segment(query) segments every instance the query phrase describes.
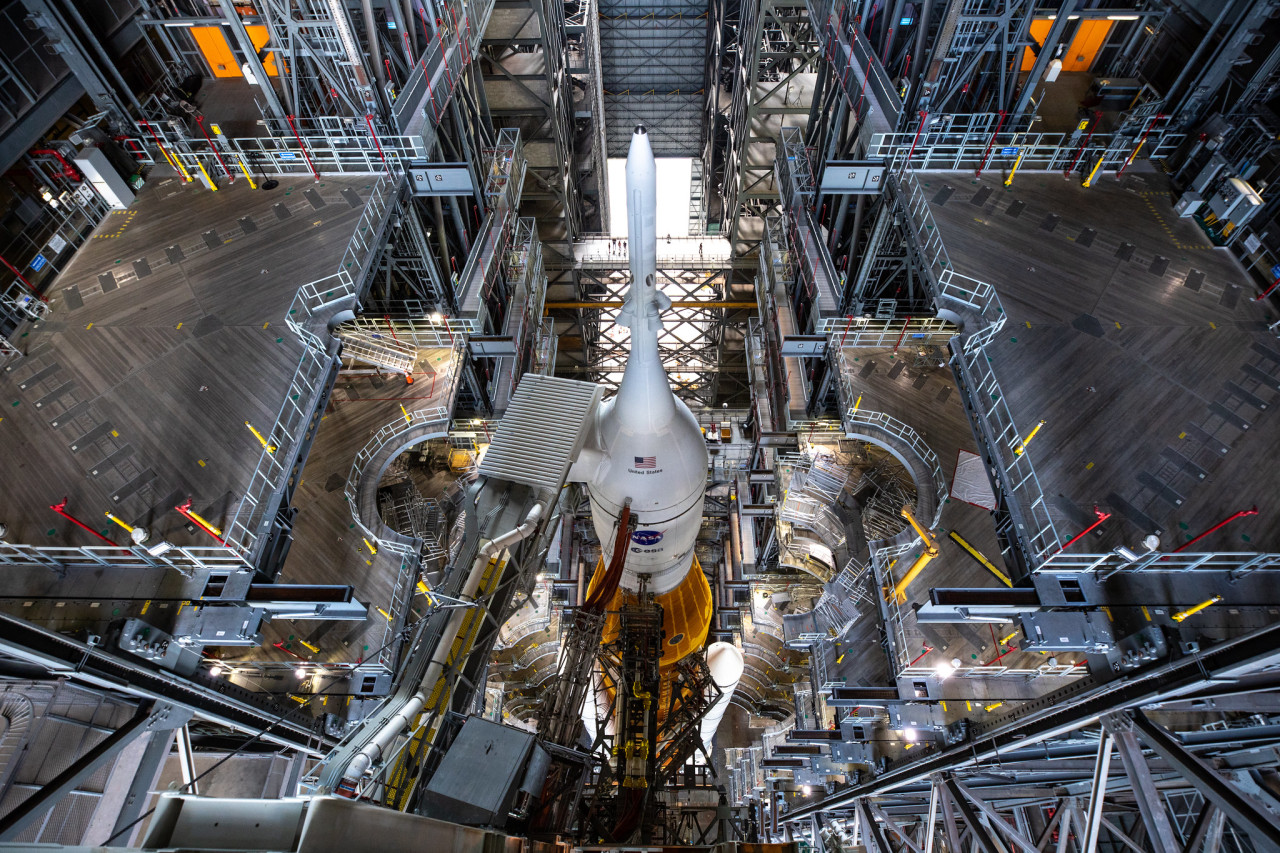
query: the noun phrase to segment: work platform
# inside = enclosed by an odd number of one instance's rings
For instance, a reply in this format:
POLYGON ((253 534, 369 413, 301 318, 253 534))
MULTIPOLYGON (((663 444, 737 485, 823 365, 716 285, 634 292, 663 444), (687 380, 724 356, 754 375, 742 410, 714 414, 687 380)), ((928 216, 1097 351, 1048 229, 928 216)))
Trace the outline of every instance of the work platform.
POLYGON ((192 498, 194 510, 215 525, 224 525, 248 487, 263 448, 244 423, 268 433, 276 418, 303 348, 285 321, 298 286, 333 273, 358 220, 374 181, 360 177, 311 181, 286 178, 274 192, 253 191, 243 179, 215 193, 165 177, 143 188, 130 210, 110 214, 51 288, 51 314, 20 338, 25 357, 10 363, 0 377, 7 406, 1 427, 7 450, 0 464, 10 497, 5 512, 10 541, 41 545, 95 545, 103 543, 53 513, 48 506, 68 497, 67 510, 117 542, 128 535, 103 517, 106 510, 177 545, 217 545, 205 532, 190 533, 174 506, 192 498))
POLYGON ((1150 171, 1132 171, 1120 181, 1107 174, 1091 189, 1055 174, 1022 174, 1007 189, 998 175, 976 179, 969 173, 917 173, 955 270, 996 286, 1009 321, 986 349, 1014 419, 1025 437, 1042 418, 1047 423, 1027 448, 1060 539, 1065 542, 1094 521, 1094 504, 1117 515, 1075 547, 1096 554, 1124 545, 1138 550, 1145 535, 1158 532, 1163 552, 1173 550, 1232 513, 1256 505, 1260 514, 1243 518, 1195 544, 1194 551, 1280 551, 1280 482, 1264 462, 1280 444, 1280 423, 1268 416, 1280 384, 1280 345, 1267 329, 1268 310, 1257 302, 1247 276, 1225 249, 1215 249, 1192 221, 1176 218, 1166 177, 1150 171))

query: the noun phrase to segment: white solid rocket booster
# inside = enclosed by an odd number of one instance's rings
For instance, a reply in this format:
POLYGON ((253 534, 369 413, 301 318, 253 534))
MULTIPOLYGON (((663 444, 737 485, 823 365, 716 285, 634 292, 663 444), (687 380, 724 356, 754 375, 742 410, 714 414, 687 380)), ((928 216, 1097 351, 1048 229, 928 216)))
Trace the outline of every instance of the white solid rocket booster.
POLYGON ((701 519, 708 460, 705 442, 695 416, 674 394, 659 356, 657 335, 662 326, 661 313, 672 304, 656 287, 656 167, 647 133, 641 125, 633 135, 626 164, 626 179, 631 285, 616 321, 631 330, 630 350, 619 392, 600 406, 591 438, 571 473, 569 479, 588 483, 593 521, 604 554, 612 553, 617 522, 627 498, 639 524, 632 534, 620 587, 633 591, 639 588, 638 574, 648 575, 647 590, 659 595, 678 588, 689 572, 701 519))
POLYGON ((731 701, 745 668, 743 653, 734 645, 724 642, 716 642, 707 647, 707 663, 712 677, 722 694, 707 712, 701 721, 700 734, 704 746, 710 750, 712 740, 731 701))

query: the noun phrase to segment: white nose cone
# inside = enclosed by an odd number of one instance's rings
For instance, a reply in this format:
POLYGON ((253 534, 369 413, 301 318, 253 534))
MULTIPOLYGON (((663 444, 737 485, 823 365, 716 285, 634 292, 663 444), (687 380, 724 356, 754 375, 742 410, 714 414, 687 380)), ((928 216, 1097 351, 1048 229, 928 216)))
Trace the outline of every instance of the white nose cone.
POLYGON ((612 553, 616 522, 628 498, 639 525, 632 533, 621 586, 638 590, 640 574, 648 576, 646 589, 658 595, 676 588, 689 572, 701 519, 708 460, 706 445, 695 417, 673 392, 658 352, 657 336, 670 301, 656 288, 656 167, 646 131, 640 126, 633 136, 626 166, 631 284, 617 321, 631 330, 630 349, 619 393, 600 407, 595 433, 597 459, 588 481, 594 523, 604 554, 612 553))

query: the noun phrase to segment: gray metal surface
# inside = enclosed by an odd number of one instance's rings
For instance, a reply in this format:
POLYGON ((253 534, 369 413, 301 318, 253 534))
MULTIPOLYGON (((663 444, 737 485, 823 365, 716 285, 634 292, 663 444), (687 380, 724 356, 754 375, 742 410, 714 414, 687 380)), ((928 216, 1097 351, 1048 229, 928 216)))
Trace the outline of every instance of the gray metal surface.
POLYGON ((558 490, 579 453, 603 390, 593 383, 527 374, 516 391, 479 468, 481 476, 497 478, 545 489, 558 490))

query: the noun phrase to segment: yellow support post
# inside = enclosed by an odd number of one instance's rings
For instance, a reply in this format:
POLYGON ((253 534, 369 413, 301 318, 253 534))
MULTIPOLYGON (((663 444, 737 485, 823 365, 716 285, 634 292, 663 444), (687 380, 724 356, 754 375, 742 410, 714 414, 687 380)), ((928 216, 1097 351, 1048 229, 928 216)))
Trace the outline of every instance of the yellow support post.
POLYGON ((1006 187, 1011 186, 1017 171, 1025 155, 1025 148, 1021 148, 1017 158, 1011 171, 1004 183, 1006 187))
POLYGON ((990 712, 1002 706, 1003 706, 1004 702, 997 702, 985 706, 984 710, 987 712, 990 712))
POLYGON ((222 537, 222 530, 216 527, 192 510, 188 509, 187 515, 216 536, 222 537))
POLYGON ((1008 645, 1009 641, 1013 639, 1017 634, 1019 630, 1015 630, 999 640, 999 645, 1008 645))
POLYGON ((412 424, 411 417, 403 405, 404 404, 400 404, 401 410, 407 424, 412 424))
POLYGON ((1015 455, 1022 455, 1026 447, 1046 423, 1046 419, 1041 419, 1026 438, 1020 442, 1019 446, 1014 449, 1015 455))
POLYGON ((998 569, 981 553, 955 531, 950 531, 949 537, 979 563, 986 568, 998 579, 1008 587, 1013 587, 1012 581, 1002 572, 998 569))
POLYGON ((892 593, 899 603, 906 603, 905 591, 908 587, 930 562, 939 555, 937 544, 937 539, 933 532, 924 528, 916 518, 910 505, 905 505, 900 511, 924 542, 924 547, 921 553, 894 587, 892 593))
POLYGON ((1172 615, 1172 619, 1179 623, 1218 602, 1222 600, 1222 595, 1216 595, 1192 607, 1172 615))
POLYGON ((299 638, 298 642, 314 654, 318 654, 320 650, 318 647, 306 641, 299 638))
POLYGON ((245 164, 242 156, 237 154, 237 162, 241 170, 252 189, 257 189, 257 187, 245 164))
POLYGON ((856 413, 859 409, 862 398, 863 395, 860 394, 857 399, 853 408, 853 412, 856 413))
POLYGON ((371 554, 377 555, 377 548, 366 538, 362 538, 362 540, 369 550, 371 554))
POLYGON ((135 528, 113 515, 110 511, 106 511, 105 516, 126 531, 132 533, 135 528))
POLYGON ((273 454, 277 449, 275 445, 269 444, 266 438, 254 427, 248 422, 248 421, 244 421, 245 425, 259 441, 263 448, 267 450, 267 452, 273 454))
POLYGON ((378 612, 389 622, 393 621, 392 620, 391 615, 384 609, 380 607, 377 607, 378 612))
POLYGON ((216 192, 218 189, 216 184, 205 169, 202 163, 197 159, 196 164, 205 178, 211 190, 216 192))
POLYGON ((1082 187, 1087 188, 1091 187, 1093 179, 1097 175, 1101 168, 1104 158, 1103 156, 1099 156, 1098 162, 1083 183, 1082 187))

